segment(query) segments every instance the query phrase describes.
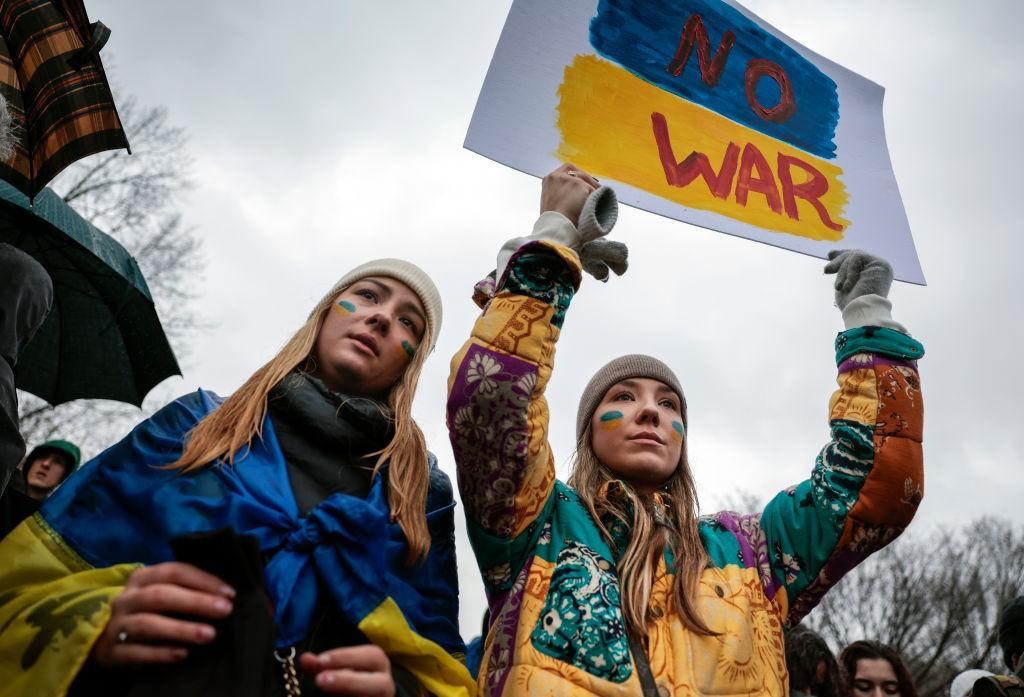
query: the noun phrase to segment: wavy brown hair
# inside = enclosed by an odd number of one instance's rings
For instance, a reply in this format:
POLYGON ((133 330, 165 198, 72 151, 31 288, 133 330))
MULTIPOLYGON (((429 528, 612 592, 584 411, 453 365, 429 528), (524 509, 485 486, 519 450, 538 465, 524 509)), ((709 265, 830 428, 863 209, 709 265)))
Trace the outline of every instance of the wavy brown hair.
POLYGON ((850 694, 844 678, 844 673, 824 639, 814 631, 802 626, 797 626, 785 635, 785 659, 790 678, 790 689, 819 697, 846 697, 850 694), (819 676, 819 667, 824 663, 824 674, 819 676))
POLYGON ((898 652, 890 646, 874 640, 860 640, 852 643, 843 649, 838 659, 846 674, 847 683, 852 687, 856 678, 857 662, 863 659, 880 659, 885 660, 891 665, 896 676, 901 697, 919 697, 909 670, 898 652))
MULTIPOLYGON (((627 630, 633 638, 646 645, 647 626, 659 616, 650 605, 650 596, 659 563, 666 548, 672 551, 675 567, 672 595, 682 622, 690 630, 702 635, 714 635, 700 616, 696 604, 700 577, 709 560, 698 533, 698 500, 687 457, 686 442, 684 438, 678 466, 660 491, 651 496, 640 496, 599 461, 591 446, 592 426, 588 423, 579 441, 569 482, 589 510, 601 534, 618 555, 617 570, 621 585, 622 608, 627 630), (619 548, 609 529, 617 521, 630 532, 624 550, 619 548)), ((681 419, 686 425, 686 407, 683 401, 681 419)))
MULTIPOLYGON (((181 456, 166 468, 189 472, 220 460, 232 465, 244 459, 254 439, 261 438, 269 392, 290 373, 310 361, 319 331, 336 298, 346 287, 320 301, 307 320, 293 335, 273 358, 261 367, 218 408, 202 419, 188 434, 185 448, 181 456)), ((411 565, 425 558, 430 546, 425 507, 428 490, 427 453, 424 435, 411 416, 412 404, 421 371, 432 342, 431 329, 428 325, 409 365, 387 394, 388 415, 393 424, 394 434, 388 445, 378 453, 372 476, 376 478, 384 462, 389 462, 388 497, 392 518, 402 529, 409 547, 407 562, 411 565)))

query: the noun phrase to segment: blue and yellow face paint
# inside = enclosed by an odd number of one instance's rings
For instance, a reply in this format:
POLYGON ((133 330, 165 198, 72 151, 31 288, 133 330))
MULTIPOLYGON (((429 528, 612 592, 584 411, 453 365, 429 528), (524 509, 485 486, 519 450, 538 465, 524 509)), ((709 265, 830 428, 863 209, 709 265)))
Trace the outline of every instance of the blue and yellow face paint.
POLYGON ((622 424, 623 414, 619 411, 612 410, 605 413, 600 416, 600 427, 604 430, 608 431, 616 429, 622 424))
POLYGON ((407 340, 403 340, 398 348, 399 356, 403 359, 411 359, 415 353, 416 347, 412 346, 407 340))
POLYGON ((333 305, 333 309, 342 315, 347 316, 354 313, 356 310, 356 306, 352 303, 346 300, 339 300, 333 305))
POLYGON ((685 433, 685 427, 681 422, 672 420, 671 424, 672 428, 672 435, 673 439, 680 442, 683 440, 685 433))

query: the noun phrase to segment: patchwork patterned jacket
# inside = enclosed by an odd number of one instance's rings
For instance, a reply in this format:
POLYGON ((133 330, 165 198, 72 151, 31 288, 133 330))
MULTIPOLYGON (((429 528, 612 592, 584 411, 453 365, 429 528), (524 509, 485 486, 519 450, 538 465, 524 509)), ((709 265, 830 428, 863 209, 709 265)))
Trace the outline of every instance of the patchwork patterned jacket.
MULTIPOLYGON (((483 695, 637 695, 642 690, 624 629, 614 557, 574 490, 555 478, 554 460, 547 438, 549 414, 544 392, 552 371, 555 346, 568 305, 581 280, 577 254, 551 242, 533 242, 517 251, 466 343, 453 359, 449 384, 448 421, 469 532, 487 590, 491 616, 478 682, 483 695)), ((700 519, 700 534, 711 561, 700 581, 698 607, 704 620, 719 636, 702 637, 687 630, 673 610, 671 561, 661 563, 650 601, 665 612, 649 631, 649 664, 662 695, 785 695, 787 682, 782 628, 795 625, 848 570, 895 538, 911 520, 922 495, 922 401, 915 361, 924 353, 919 343, 892 328, 864 327, 844 332, 837 337, 838 387, 829 405, 831 439, 819 453, 809 479, 777 495, 760 514, 721 513, 700 519)))

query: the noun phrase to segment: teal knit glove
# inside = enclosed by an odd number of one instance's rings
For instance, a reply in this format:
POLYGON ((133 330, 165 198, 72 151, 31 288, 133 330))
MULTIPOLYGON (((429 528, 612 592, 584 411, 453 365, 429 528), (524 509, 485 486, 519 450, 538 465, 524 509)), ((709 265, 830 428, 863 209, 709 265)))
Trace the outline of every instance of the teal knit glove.
POLYGON ((828 253, 829 263, 825 266, 824 273, 837 275, 834 286, 836 304, 842 312, 853 299, 868 295, 876 295, 886 299, 893 280, 893 271, 888 262, 881 258, 860 250, 833 250, 828 253))

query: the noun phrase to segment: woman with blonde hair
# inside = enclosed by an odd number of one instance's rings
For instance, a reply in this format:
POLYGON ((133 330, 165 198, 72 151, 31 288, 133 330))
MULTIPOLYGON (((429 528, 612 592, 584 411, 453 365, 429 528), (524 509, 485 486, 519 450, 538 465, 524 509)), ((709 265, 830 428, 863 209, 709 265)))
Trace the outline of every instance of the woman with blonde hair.
POLYGON ((541 215, 531 236, 510 241, 501 250, 495 275, 478 286, 476 297, 485 309, 466 344, 452 360, 447 417, 470 534, 488 595, 490 620, 477 684, 484 695, 786 694, 783 629, 794 626, 849 569, 894 538, 909 523, 920 500, 922 407, 915 361, 924 351, 890 316, 886 293, 893 277, 886 262, 861 252, 836 253, 825 271, 837 273, 836 298, 849 328, 836 339, 839 387, 830 404, 831 441, 821 450, 809 479, 781 493, 758 514, 723 513, 699 519, 695 486, 687 455, 689 413, 680 380, 664 362, 641 353, 617 358, 598 370, 584 390, 576 416, 577 451, 568 485, 557 480, 547 434, 549 415, 544 395, 566 312, 581 282, 581 269, 591 270, 590 250, 611 225, 594 224, 594 211, 610 194, 586 173, 565 164, 542 181, 541 215))
POLYGON ((175 400, 73 475, 36 515, 14 530, 0 545, 0 694, 183 694, 359 694, 471 694, 474 686, 461 660, 464 647, 458 632, 452 491, 410 413, 423 363, 434 345, 441 323, 441 299, 431 279, 413 263, 383 258, 355 268, 337 282, 280 351, 225 400, 203 390, 175 400))

